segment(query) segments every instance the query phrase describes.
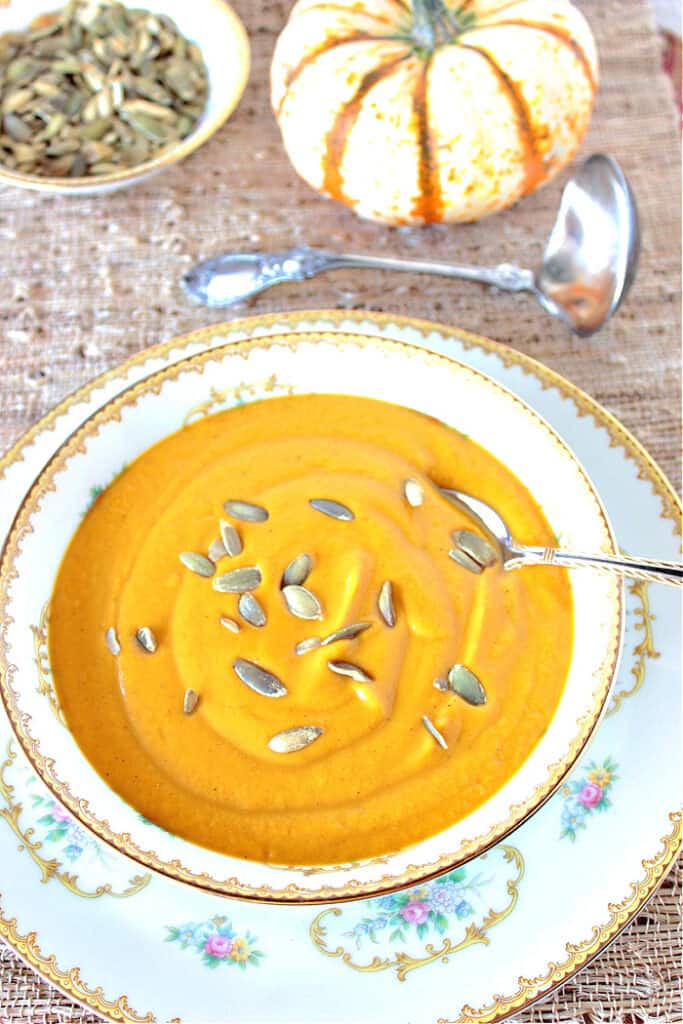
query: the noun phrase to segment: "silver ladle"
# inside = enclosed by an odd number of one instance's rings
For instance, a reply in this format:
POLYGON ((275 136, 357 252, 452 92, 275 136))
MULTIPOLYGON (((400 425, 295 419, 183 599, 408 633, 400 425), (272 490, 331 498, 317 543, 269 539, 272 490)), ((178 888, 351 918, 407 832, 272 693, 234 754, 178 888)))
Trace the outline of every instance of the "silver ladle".
POLYGON ((327 271, 344 268, 399 270, 463 279, 492 285, 502 290, 531 292, 548 312, 566 322, 577 335, 587 336, 599 330, 616 311, 629 290, 635 276, 640 248, 640 233, 636 202, 627 180, 617 162, 606 155, 592 155, 580 165, 564 189, 555 223, 546 246, 542 264, 536 272, 507 263, 491 268, 333 252, 305 246, 276 253, 228 253, 202 261, 185 274, 181 281, 190 298, 212 307, 227 307, 256 295, 273 285, 312 278, 327 271))
POLYGON ((485 502, 460 491, 441 488, 442 493, 457 506, 474 518, 495 543, 504 569, 513 569, 528 565, 550 565, 571 568, 585 567, 614 572, 631 578, 653 582, 661 582, 681 586, 683 582, 683 564, 621 556, 609 556, 602 554, 583 554, 554 548, 523 546, 513 539, 507 525, 498 512, 485 502))

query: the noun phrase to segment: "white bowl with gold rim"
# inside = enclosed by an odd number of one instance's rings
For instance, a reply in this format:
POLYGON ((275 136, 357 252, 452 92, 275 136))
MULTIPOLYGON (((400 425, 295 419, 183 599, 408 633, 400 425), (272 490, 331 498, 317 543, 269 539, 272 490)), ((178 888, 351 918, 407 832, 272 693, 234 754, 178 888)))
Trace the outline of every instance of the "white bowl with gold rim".
POLYGON ((44 633, 45 613, 63 553, 78 525, 91 493, 157 441, 179 430, 191 409, 198 415, 287 393, 348 394, 376 398, 421 411, 469 435, 511 469, 528 488, 566 547, 593 552, 615 550, 612 530, 594 488, 570 450, 537 414, 489 378, 460 364, 404 344, 356 336, 311 336, 258 338, 197 355, 144 379, 96 412, 53 456, 24 502, 5 545, 0 570, 0 691, 14 731, 40 777, 81 823, 111 845, 152 870, 216 893, 275 902, 332 901, 382 893, 434 876, 475 857, 531 815, 558 786, 589 741, 601 715, 617 667, 622 631, 622 587, 617 578, 584 570, 571 572, 576 638, 566 687, 549 727, 523 765, 503 787, 474 812, 441 833, 395 853, 352 864, 309 866, 270 865, 215 853, 157 829, 109 789, 81 753, 59 714, 50 677, 44 633))
MULTIPOLYGON (((86 195, 110 192, 139 182, 169 167, 190 155, 211 137, 227 121, 239 102, 246 86, 250 67, 250 48, 247 33, 241 21, 226 0, 153 0, 143 3, 121 0, 128 7, 141 7, 155 14, 168 16, 173 19, 181 34, 201 50, 207 70, 209 82, 208 95, 204 112, 190 134, 178 142, 165 147, 144 163, 107 174, 75 178, 52 177, 18 172, 0 164, 0 183, 48 193, 71 195, 86 195)), ((0 3, 0 34, 24 30, 40 15, 63 8, 61 0, 6 0, 0 3)))

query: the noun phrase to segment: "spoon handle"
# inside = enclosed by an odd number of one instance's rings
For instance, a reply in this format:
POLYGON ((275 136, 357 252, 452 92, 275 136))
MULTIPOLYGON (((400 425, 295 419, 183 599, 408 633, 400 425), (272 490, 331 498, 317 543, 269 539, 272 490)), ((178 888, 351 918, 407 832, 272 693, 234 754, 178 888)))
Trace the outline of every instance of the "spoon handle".
POLYGON ((344 268, 375 269, 422 273, 469 280, 491 285, 507 291, 535 291, 534 273, 507 263, 493 268, 466 266, 428 261, 410 260, 350 253, 337 253, 307 246, 301 246, 279 252, 265 253, 230 252, 206 260, 193 266, 182 278, 182 284, 187 293, 196 301, 212 307, 226 307, 248 299, 275 285, 309 279, 328 271, 344 268))
POLYGON ((510 566, 526 564, 539 564, 559 566, 568 568, 587 567, 614 572, 632 578, 652 582, 662 582, 683 587, 683 564, 624 556, 588 555, 562 551, 551 548, 537 548, 529 547, 519 551, 519 561, 509 562, 510 566))
POLYGON ((363 269, 377 269, 419 273, 467 280, 491 285, 506 291, 534 291, 534 272, 513 265, 504 263, 494 267, 487 267, 418 260, 392 258, 350 253, 330 253, 325 254, 329 259, 328 265, 320 267, 318 271, 348 267, 363 269))

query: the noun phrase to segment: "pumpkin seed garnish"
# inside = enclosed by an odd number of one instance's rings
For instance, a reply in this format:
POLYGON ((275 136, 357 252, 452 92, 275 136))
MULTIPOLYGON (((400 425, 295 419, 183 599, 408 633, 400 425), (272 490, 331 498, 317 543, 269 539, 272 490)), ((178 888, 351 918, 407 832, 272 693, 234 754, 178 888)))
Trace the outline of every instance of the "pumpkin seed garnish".
POLYGON ((140 647, 148 653, 155 653, 158 647, 158 644, 155 636, 151 628, 144 626, 137 629, 135 637, 140 647))
POLYGON ((360 667, 352 663, 345 661, 328 661, 328 668, 335 673, 347 677, 351 678, 359 682, 374 682, 373 678, 360 667))
POLYGON ((441 747, 445 750, 448 750, 448 745, 445 739, 438 729, 433 724, 429 717, 426 715, 422 715, 422 720, 427 730, 441 747))
POLYGON ((278 698, 284 696, 288 693, 287 689, 276 676, 255 663, 245 659, 238 658, 233 663, 233 668, 239 679, 256 692, 267 697, 278 698))
POLYGON ((295 653, 298 655, 302 655, 311 650, 316 649, 322 646, 321 638, 317 637, 311 637, 303 640, 296 644, 295 649, 295 653))
POLYGON ((475 674, 464 665, 456 664, 449 669, 448 680, 450 689, 468 703, 473 706, 480 706, 485 704, 487 700, 486 692, 482 684, 475 674))
POLYGON ((105 633, 105 639, 106 645, 112 655, 117 656, 119 655, 121 650, 116 631, 114 627, 109 627, 105 633))
POLYGON ((227 552, 222 539, 217 537, 210 545, 208 549, 208 558, 214 565, 227 554, 227 552))
POLYGON ((243 593, 254 589, 259 586, 262 581, 262 575, 259 567, 242 567, 220 575, 214 578, 212 582, 213 589, 221 593, 243 593))
POLYGON ((312 569, 313 565, 313 561, 310 555, 303 553, 292 560, 286 568, 282 578, 281 587, 292 585, 300 585, 304 584, 312 569))
POLYGON ((370 628, 372 624, 368 622, 359 622, 342 627, 327 636, 321 641, 320 645, 325 646, 340 641, 353 639, 366 630, 370 628))
POLYGON ((378 597, 378 609, 386 625, 392 628, 396 625, 396 619, 395 608, 393 598, 393 587, 391 581, 387 580, 382 585, 378 597))
POLYGON ((299 618, 310 620, 323 618, 322 607, 317 597, 308 589, 299 585, 289 585, 282 588, 282 593, 287 607, 291 614, 299 618))
POLYGON ((458 548, 448 550, 449 557, 462 567, 475 574, 479 574, 483 571, 483 567, 466 553, 458 548))
POLYGON ((265 611, 254 595, 249 592, 245 592, 240 597, 238 603, 238 610, 243 619, 251 625, 257 627, 261 627, 265 626, 267 619, 265 611))
POLYGON ((241 500, 229 500, 224 503, 225 512, 233 518, 246 522, 259 523, 266 521, 269 517, 268 511, 261 506, 241 500))
POLYGON ((235 527, 234 527, 221 518, 220 523, 221 538, 226 552, 230 557, 234 557, 238 555, 242 552, 243 548, 242 542, 239 534, 235 527))
POLYGON ((452 537, 458 550, 459 550, 483 568, 494 566, 498 560, 496 550, 486 539, 471 531, 464 529, 452 532, 452 537))
POLYGON ((227 629, 231 632, 235 634, 239 632, 241 628, 238 622, 231 618, 226 616, 220 616, 219 621, 222 626, 227 629))
POLYGON ((355 518, 354 513, 346 506, 336 501, 327 499, 313 499, 308 502, 312 508, 331 518, 342 521, 350 521, 355 518))
POLYGON ((302 726, 288 729, 273 736, 268 743, 269 749, 277 753, 289 753, 298 751, 308 746, 321 736, 323 732, 322 728, 314 726, 302 726))
POLYGON ((187 688, 184 694, 183 705, 183 712, 187 715, 192 714, 196 709, 199 702, 199 695, 191 688, 187 688))
POLYGON ((181 562, 195 574, 208 578, 213 576, 216 568, 210 559, 201 554, 193 552, 182 552, 179 556, 181 562))
POLYGON ((0 35, 0 164, 32 175, 62 177, 102 176, 136 165, 158 155, 160 148, 190 135, 203 111, 208 91, 208 76, 201 52, 181 36, 174 22, 168 17, 163 23, 144 10, 108 0, 70 0, 62 10, 39 17, 26 31, 0 35), (103 138, 107 150, 85 149, 85 142, 103 138), (104 125, 91 135, 89 128, 97 123, 104 125), (155 33, 149 25, 159 25, 155 33))
POLYGON ((424 501, 424 488, 417 480, 410 478, 404 481, 403 486, 404 497, 409 505, 414 508, 420 507, 424 501))

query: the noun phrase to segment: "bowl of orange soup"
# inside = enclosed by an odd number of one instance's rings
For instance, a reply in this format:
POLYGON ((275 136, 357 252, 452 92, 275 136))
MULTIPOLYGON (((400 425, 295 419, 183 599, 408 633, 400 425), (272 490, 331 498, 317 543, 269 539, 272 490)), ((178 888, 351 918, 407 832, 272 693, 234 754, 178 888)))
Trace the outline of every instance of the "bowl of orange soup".
POLYGON ((576 458, 547 423, 515 396, 476 370, 409 345, 369 337, 310 334, 252 339, 192 356, 133 385, 94 414, 57 451, 29 491, 6 541, 0 565, 0 690, 15 734, 39 776, 76 819, 106 842, 152 870, 216 893, 279 902, 331 901, 386 892, 444 872, 484 851, 528 817, 555 790, 587 744, 600 717, 617 664, 622 628, 622 592, 616 576, 544 566, 504 570, 480 528, 447 498, 449 487, 484 499, 501 513, 518 541, 595 552, 614 552, 614 538, 599 497, 576 458))

